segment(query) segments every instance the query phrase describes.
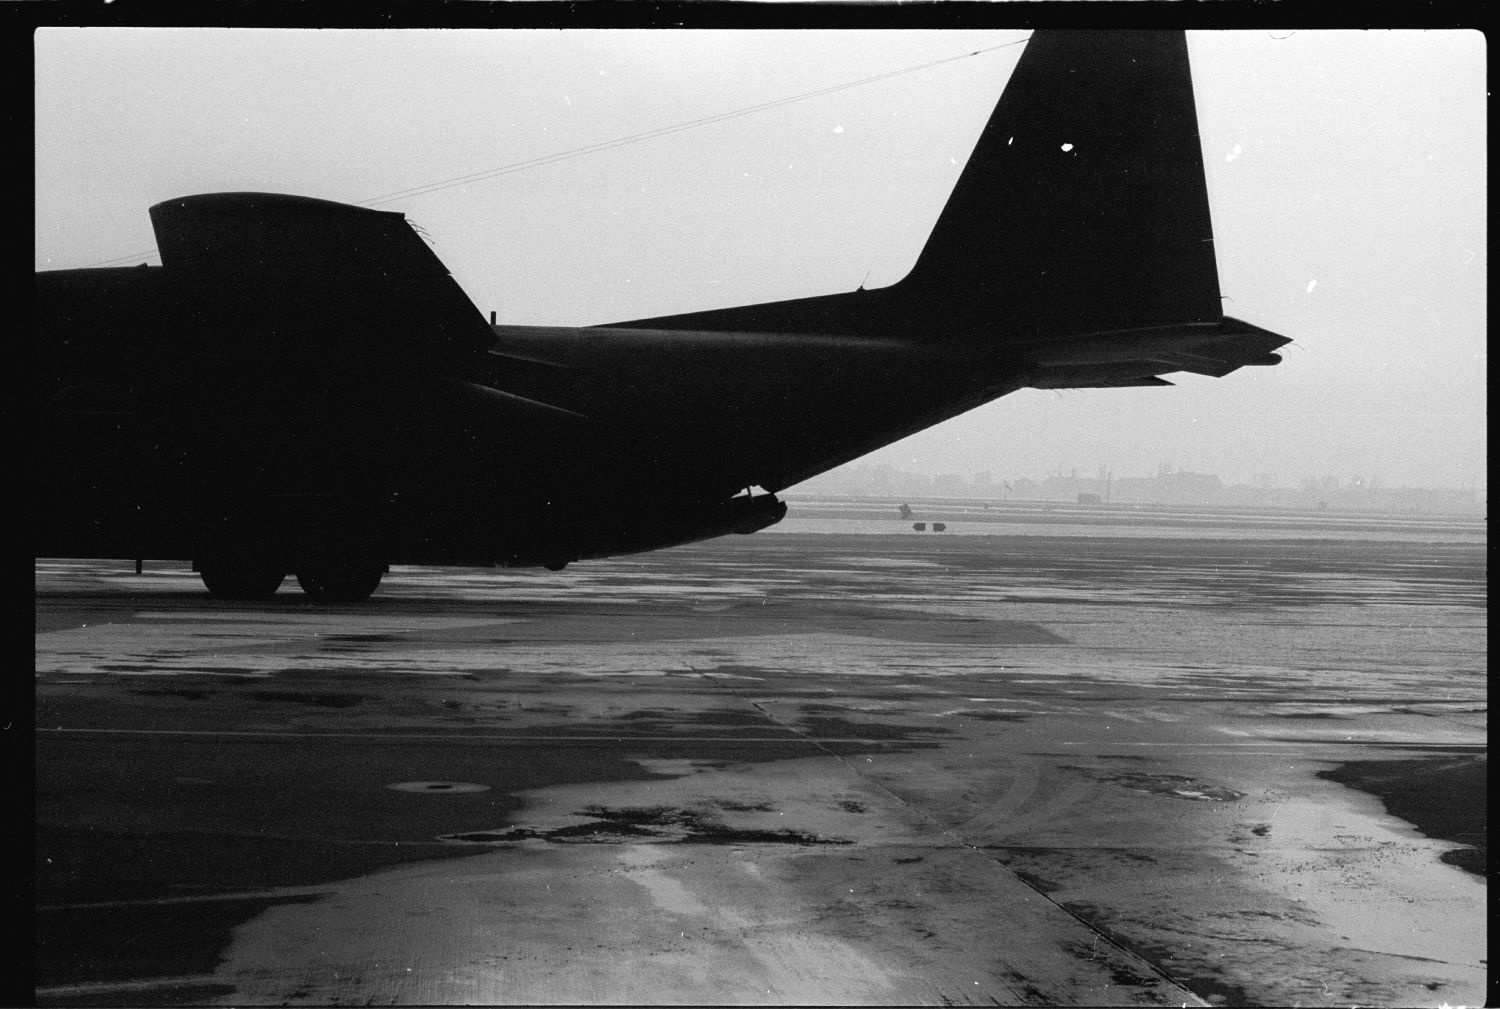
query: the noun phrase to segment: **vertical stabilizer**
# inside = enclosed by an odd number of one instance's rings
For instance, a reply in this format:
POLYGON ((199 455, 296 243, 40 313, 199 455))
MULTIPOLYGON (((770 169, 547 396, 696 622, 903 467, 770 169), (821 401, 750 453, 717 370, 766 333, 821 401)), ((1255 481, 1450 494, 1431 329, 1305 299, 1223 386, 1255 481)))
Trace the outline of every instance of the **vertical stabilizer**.
POLYGON ((999 343, 1052 336, 1220 320, 1221 314, 1212 234, 1184 33, 1055 30, 1034 32, 911 273, 893 287, 624 323, 647 328, 831 333, 890 336, 934 342, 999 343))
POLYGON ((957 339, 980 337, 996 327, 1026 337, 1219 320, 1221 312, 1211 225, 1185 38, 1181 32, 1104 32, 1039 30, 1032 37, 912 272, 896 286, 912 310, 939 310, 957 339))

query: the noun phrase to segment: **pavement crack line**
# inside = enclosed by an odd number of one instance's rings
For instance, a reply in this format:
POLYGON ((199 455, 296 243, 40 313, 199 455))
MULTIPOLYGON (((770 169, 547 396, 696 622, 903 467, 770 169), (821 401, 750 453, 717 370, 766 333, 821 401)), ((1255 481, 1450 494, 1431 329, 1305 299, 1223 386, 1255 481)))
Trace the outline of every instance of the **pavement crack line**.
POLYGON ((841 764, 857 778, 891 799, 931 826, 958 847, 974 852, 1035 893, 1043 900, 1077 922, 1127 961, 1142 964, 1166 984, 1194 994, 1188 985, 1175 979, 1156 963, 1126 948, 1108 931, 1094 924, 1055 900, 1045 892, 1012 870, 988 848, 968 841, 956 831, 894 792, 879 781, 863 773, 858 766, 795 726, 777 717, 760 702, 750 699, 748 703, 773 723, 794 734, 841 764))

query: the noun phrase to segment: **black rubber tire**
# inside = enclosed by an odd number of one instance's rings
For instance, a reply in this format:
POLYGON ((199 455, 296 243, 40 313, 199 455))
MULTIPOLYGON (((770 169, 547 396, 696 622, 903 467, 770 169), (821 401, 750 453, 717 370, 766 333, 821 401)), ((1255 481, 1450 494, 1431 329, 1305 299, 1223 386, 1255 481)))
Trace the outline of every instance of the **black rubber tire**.
POLYGON ((300 566, 296 576, 300 587, 310 600, 325 603, 355 603, 364 601, 372 595, 379 585, 387 567, 383 562, 361 559, 327 559, 308 562, 300 566))
POLYGON ((200 577, 210 594, 217 598, 239 601, 256 601, 268 599, 276 593, 286 576, 286 571, 268 562, 250 557, 219 556, 202 559, 197 564, 200 577))

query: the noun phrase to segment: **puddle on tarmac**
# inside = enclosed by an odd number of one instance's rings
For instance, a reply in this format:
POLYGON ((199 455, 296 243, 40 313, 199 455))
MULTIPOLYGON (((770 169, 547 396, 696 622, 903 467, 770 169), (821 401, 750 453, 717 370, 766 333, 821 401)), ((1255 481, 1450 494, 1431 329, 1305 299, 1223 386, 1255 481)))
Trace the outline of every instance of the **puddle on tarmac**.
POLYGON ((387 784, 386 788, 397 791, 431 794, 469 794, 489 790, 490 786, 478 783, 446 781, 410 781, 387 784))
POLYGON ((1195 801, 1234 801, 1244 798, 1244 793, 1222 786, 1218 786, 1190 776, 1171 774, 1134 772, 1106 773, 1093 769, 1075 766, 1070 769, 1080 771, 1097 781, 1117 784, 1133 791, 1195 801))
POLYGON ((806 845, 847 845, 854 842, 846 839, 830 838, 808 832, 788 829, 774 830, 732 828, 717 820, 705 811, 665 806, 613 808, 589 806, 578 814, 589 819, 545 830, 523 827, 442 835, 436 839, 445 843, 489 845, 535 840, 563 843, 617 843, 651 841, 670 843, 732 844, 770 843, 806 845))

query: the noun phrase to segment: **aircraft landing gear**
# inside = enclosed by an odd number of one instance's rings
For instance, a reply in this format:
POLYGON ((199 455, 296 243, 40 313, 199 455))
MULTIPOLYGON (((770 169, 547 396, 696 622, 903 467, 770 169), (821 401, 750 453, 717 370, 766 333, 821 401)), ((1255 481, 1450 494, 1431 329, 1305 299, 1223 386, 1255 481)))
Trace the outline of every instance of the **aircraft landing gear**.
POLYGON ((346 557, 320 557, 299 565, 296 574, 299 585, 310 600, 325 603, 348 603, 361 602, 374 593, 388 567, 385 563, 366 557, 346 557))
POLYGON ((198 561, 195 566, 209 594, 222 599, 240 601, 252 601, 268 599, 276 593, 285 578, 285 569, 269 561, 252 557, 217 554, 198 561))
POLYGON ((317 500, 299 511, 283 500, 275 499, 254 522, 229 511, 207 532, 197 549, 199 555, 193 565, 212 595, 234 601, 266 600, 275 593, 289 572, 294 574, 308 600, 317 603, 358 603, 375 592, 388 568, 383 556, 385 549, 376 533, 356 516, 317 500))

